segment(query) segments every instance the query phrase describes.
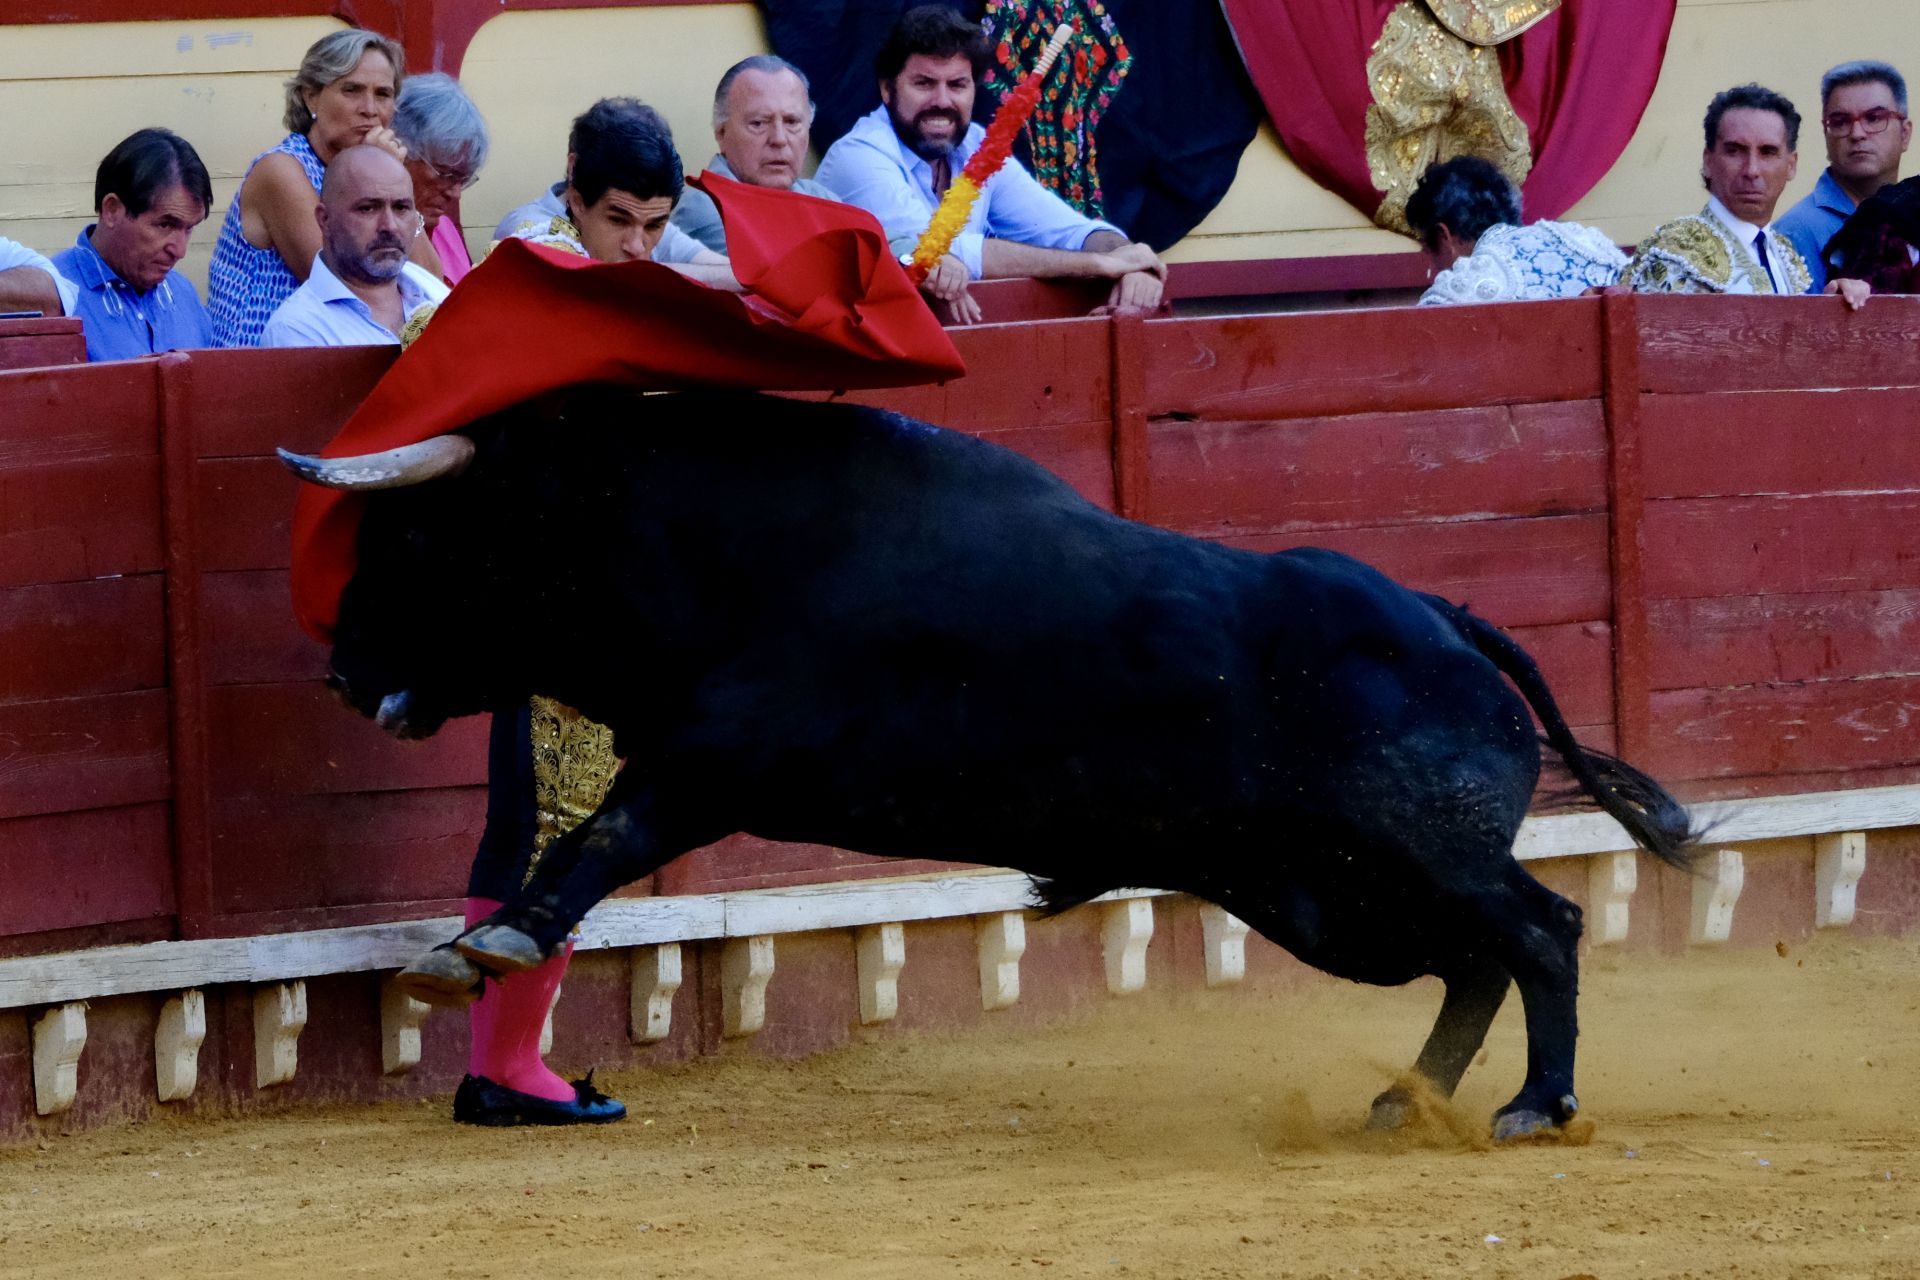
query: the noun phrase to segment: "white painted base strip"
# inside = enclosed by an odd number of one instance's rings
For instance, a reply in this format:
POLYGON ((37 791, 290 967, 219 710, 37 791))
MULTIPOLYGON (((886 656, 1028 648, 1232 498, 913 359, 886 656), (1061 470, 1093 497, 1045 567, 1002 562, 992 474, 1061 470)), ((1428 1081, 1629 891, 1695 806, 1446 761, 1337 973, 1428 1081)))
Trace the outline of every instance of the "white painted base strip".
POLYGON ((1205 982, 1209 988, 1230 985, 1244 980, 1246 963, 1245 942, 1250 930, 1247 924, 1215 904, 1201 903, 1198 909, 1202 924, 1205 982))
POLYGON ((292 1081, 297 1071, 297 1043, 308 1017, 305 981, 267 985, 254 992, 254 1036, 256 1075, 256 1087, 263 1089, 292 1081))
POLYGON ((723 1036, 734 1038, 754 1034, 765 1026, 765 993, 775 968, 775 943, 772 935, 729 939, 723 947, 721 967, 723 1036))
POLYGON ((1111 994, 1130 994, 1146 989, 1146 954, 1154 929, 1153 903, 1148 899, 1134 898, 1103 905, 1102 937, 1107 986, 1111 994))
POLYGON ((1735 906, 1744 886, 1744 858, 1739 850, 1719 848, 1711 850, 1696 863, 1697 874, 1692 887, 1692 913, 1691 942, 1703 945, 1724 943, 1730 938, 1735 906))
POLYGON ((400 990, 394 979, 390 978, 382 985, 381 998, 382 1049, 383 1073, 387 1075, 403 1074, 419 1064, 422 1057, 422 1026, 432 1007, 400 990))
POLYGON ((899 1008, 898 979, 906 960, 904 926, 897 922, 861 927, 856 934, 856 957, 860 1018, 861 1024, 870 1025, 890 1020, 896 1016, 899 1008))
POLYGON ((1019 910, 981 915, 976 921, 976 936, 983 1011, 992 1011, 1007 1008, 1018 1002, 1020 995, 1020 962, 1026 948, 1025 917, 1019 910))
POLYGON ((1590 857, 1588 869, 1589 901, 1586 913, 1586 935, 1594 945, 1611 945, 1623 942, 1628 934, 1630 919, 1630 900, 1637 887, 1637 852, 1599 853, 1590 857))
POLYGON ((86 1003, 71 1002, 49 1010, 34 1022, 32 1032, 33 1079, 36 1113, 42 1116, 61 1113, 69 1109, 77 1096, 77 1067, 87 1039, 86 1003))
POLYGON ((197 1086, 198 1053, 206 1035, 205 1003, 203 991, 186 990, 164 1003, 156 1026, 155 1053, 157 1099, 162 1102, 183 1100, 191 1096, 197 1086))
POLYGON ((636 1043, 655 1043, 666 1039, 671 1029, 672 1002, 683 981, 681 945, 677 941, 649 947, 635 947, 630 954, 630 1039, 636 1043))
MULTIPOLYGON (((397 969, 460 931, 459 916, 435 919, 239 938, 151 943, 0 960, 0 1009, 61 1003, 148 991, 173 991, 217 984, 278 982, 330 974, 397 969)), ((1028 877, 1001 869, 674 897, 614 899, 595 908, 582 923, 580 949, 629 947, 1018 912, 1031 905, 1028 877)), ((1710 837, 1717 843, 1920 826, 1920 784, 1700 805, 1696 818, 1717 824, 1710 837)), ((1605 814, 1581 813, 1530 818, 1515 843, 1515 857, 1526 860, 1623 852, 1633 847, 1621 827, 1605 814)), ((1104 902, 1159 896, 1156 890, 1128 890, 1103 898, 1104 902)))
POLYGON ((1857 886, 1865 871, 1867 861, 1866 834, 1860 830, 1816 836, 1816 887, 1815 924, 1817 928, 1839 927, 1853 923, 1856 911, 1857 886))

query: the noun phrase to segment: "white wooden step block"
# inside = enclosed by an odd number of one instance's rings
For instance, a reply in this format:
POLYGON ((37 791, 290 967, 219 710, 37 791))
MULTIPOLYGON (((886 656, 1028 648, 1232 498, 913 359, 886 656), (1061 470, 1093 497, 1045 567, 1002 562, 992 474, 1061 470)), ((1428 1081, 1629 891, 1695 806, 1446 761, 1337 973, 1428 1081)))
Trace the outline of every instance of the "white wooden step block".
POLYGON ((634 948, 630 955, 630 1039, 635 1043, 654 1043, 664 1040, 670 1032, 673 999, 683 981, 682 951, 679 943, 666 943, 655 946, 634 948))
POLYGON ((723 1035, 732 1038, 753 1034, 762 1029, 765 1022, 765 992, 775 967, 775 944, 772 934, 728 939, 723 948, 721 966, 723 1035))
POLYGON ((1152 899, 1134 898, 1104 904, 1102 931, 1107 988, 1114 994, 1127 994, 1144 990, 1146 983, 1146 951, 1152 935, 1154 924, 1152 899))
POLYGON ((64 1112, 73 1104, 77 1091, 77 1068, 87 1037, 86 1002, 70 1002, 48 1010, 34 1022, 32 1033, 33 1073, 36 1113, 43 1116, 64 1112))
POLYGON ((856 959, 861 1023, 869 1025, 893 1019, 898 1011, 898 977, 904 966, 906 957, 903 925, 896 922, 863 927, 856 931, 856 959))
POLYGON ((257 1087, 263 1089, 291 1081, 297 1072, 297 1042, 308 1018, 307 995, 304 979, 288 983, 275 983, 256 988, 254 994, 254 1041, 257 1087))
POLYGON ((563 986, 556 986, 544 1018, 538 1044, 538 1053, 543 1059, 551 1054, 554 1040, 553 1015, 562 991, 563 986))
POLYGON ((187 990, 168 1000, 162 1006, 155 1032, 155 1058, 157 1099, 162 1102, 183 1100, 191 1096, 197 1086, 198 1054, 206 1035, 205 1002, 203 993, 198 990, 187 990))
POLYGON ((1589 906, 1586 917, 1588 938, 1594 945, 1611 945, 1623 942, 1627 936, 1630 922, 1630 900, 1637 888, 1637 854, 1633 852, 1616 852, 1593 855, 1588 861, 1589 906))
POLYGON ((1867 854, 1865 832, 1853 831, 1816 836, 1816 883, 1815 926, 1821 928, 1850 925, 1855 918, 1857 886, 1865 871, 1867 854))
POLYGON ((990 1011, 1011 1007, 1020 999, 1020 962, 1026 948, 1025 913, 1015 911, 983 915, 976 918, 976 935, 983 1010, 990 1011))
POLYGON ((1692 918, 1691 941, 1696 944, 1717 944, 1726 942, 1730 936, 1735 906, 1744 885, 1744 858, 1739 851, 1731 849, 1709 850, 1696 862, 1692 893, 1692 918))
POLYGON ((395 978, 389 978, 383 984, 381 994, 382 1060, 384 1074, 391 1075, 403 1074, 419 1064, 422 1056, 422 1025, 431 1008, 428 1004, 412 997, 399 987, 395 978))
POLYGON ((1241 982, 1245 976, 1245 941, 1250 930, 1248 925, 1217 904, 1202 903, 1200 909, 1203 937, 1205 980, 1208 987, 1218 987, 1241 982))

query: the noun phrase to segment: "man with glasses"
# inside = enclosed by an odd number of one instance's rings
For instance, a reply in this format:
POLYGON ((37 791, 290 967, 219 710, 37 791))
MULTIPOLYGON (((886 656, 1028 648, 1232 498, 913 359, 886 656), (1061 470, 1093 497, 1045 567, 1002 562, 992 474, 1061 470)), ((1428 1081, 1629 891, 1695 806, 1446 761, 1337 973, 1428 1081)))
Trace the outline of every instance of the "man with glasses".
POLYGON ((1882 62, 1864 60, 1845 63, 1830 69, 1822 79, 1822 123, 1829 163, 1812 192, 1780 219, 1777 227, 1806 261, 1816 290, 1824 287, 1830 272, 1826 246, 1860 204, 1899 177, 1901 159, 1910 144, 1912 133, 1905 78, 1893 67, 1882 62))
MULTIPOLYGON (((754 55, 732 66, 719 81, 713 104, 714 133, 719 152, 707 164, 708 171, 754 186, 793 191, 838 202, 840 197, 822 183, 799 176, 807 154, 814 107, 805 75, 796 67, 775 55, 754 55)), ((712 198, 690 186, 673 212, 671 223, 715 253, 727 253, 725 230, 712 198)))
POLYGON ((271 316, 262 335, 262 347, 398 345, 406 325, 422 310, 445 299, 449 291, 442 282, 407 258, 423 227, 415 204, 412 181, 403 163, 382 147, 362 145, 342 150, 327 167, 315 213, 323 241, 308 278, 271 316))

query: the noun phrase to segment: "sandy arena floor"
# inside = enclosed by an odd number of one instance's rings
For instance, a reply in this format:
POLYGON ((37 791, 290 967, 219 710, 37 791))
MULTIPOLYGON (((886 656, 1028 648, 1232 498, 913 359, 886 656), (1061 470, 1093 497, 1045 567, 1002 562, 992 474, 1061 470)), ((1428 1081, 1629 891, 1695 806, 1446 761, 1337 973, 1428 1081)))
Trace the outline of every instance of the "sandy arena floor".
MULTIPOLYGON (((849 1050, 795 1065, 740 1055, 610 1079, 634 1113, 626 1123, 597 1131, 475 1131, 450 1124, 445 1103, 338 1110, 263 1121, 174 1121, 0 1151, 0 1276, 443 1275, 480 1276, 971 1276, 1580 1277, 1887 1278, 1920 1277, 1920 942, 1825 940, 1790 951, 1588 961, 1580 1094, 1598 1129, 1590 1145, 1478 1150, 1441 1125, 1388 1139, 1358 1129, 1367 1099, 1413 1054, 1437 1004, 1437 987, 1388 992, 1338 986, 1290 1000, 1204 997, 1177 1009, 1143 997, 1089 1023, 1049 1032, 940 1038, 881 1033, 849 1050)), ((1458 1099, 1470 1134, 1518 1084, 1524 1047, 1514 1000, 1458 1099)))

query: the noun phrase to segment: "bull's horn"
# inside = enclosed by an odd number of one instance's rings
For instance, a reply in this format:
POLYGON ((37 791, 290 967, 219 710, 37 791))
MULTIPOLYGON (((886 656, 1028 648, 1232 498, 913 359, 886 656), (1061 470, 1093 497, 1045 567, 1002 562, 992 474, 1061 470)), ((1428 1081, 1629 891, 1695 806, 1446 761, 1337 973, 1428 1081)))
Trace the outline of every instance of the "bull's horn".
POLYGON ((284 449, 275 450, 283 461, 301 479, 326 487, 343 490, 367 491, 410 486, 441 477, 459 474, 470 463, 476 450, 473 442, 465 436, 454 434, 433 437, 421 442, 378 453, 347 457, 325 458, 296 454, 284 449))

